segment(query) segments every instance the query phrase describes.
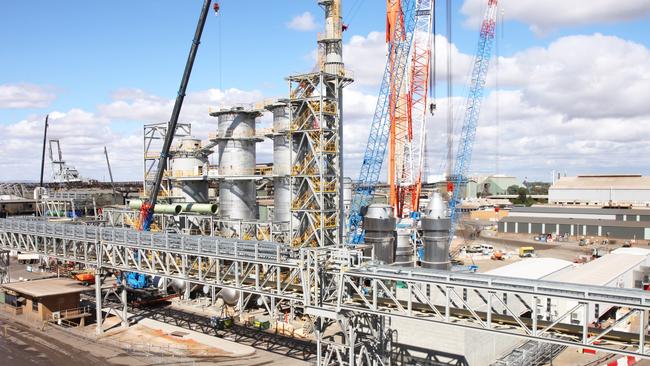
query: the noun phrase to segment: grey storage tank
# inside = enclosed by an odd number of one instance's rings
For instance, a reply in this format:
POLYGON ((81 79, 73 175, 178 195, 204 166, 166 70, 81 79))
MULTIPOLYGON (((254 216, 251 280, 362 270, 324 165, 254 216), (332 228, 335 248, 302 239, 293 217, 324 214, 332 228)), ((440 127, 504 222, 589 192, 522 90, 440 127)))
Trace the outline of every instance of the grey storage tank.
POLYGON ((171 172, 171 179, 173 182, 172 194, 175 202, 201 203, 205 203, 209 202, 207 175, 208 160, 208 156, 212 151, 202 149, 200 140, 192 138, 184 138, 178 147, 171 152, 172 156, 170 160, 171 172))
POLYGON ((434 192, 421 221, 423 247, 423 258, 421 258, 422 267, 426 268, 450 270, 449 249, 449 234, 451 226, 451 220, 448 214, 447 206, 441 196, 438 192, 434 192))
POLYGON ((255 128, 256 118, 260 116, 261 112, 237 107, 214 112, 210 115, 218 118, 218 133, 215 139, 218 145, 218 151, 219 203, 220 217, 224 219, 241 220, 253 220, 258 218, 255 183, 252 177, 255 173, 256 155, 256 143, 261 140, 255 135, 255 128))
POLYGON ((267 136, 273 140, 273 164, 274 186, 274 212, 273 221, 277 223, 283 223, 279 227, 284 231, 289 231, 289 223, 292 217, 291 210, 292 197, 290 184, 291 164, 291 149, 289 140, 290 122, 289 108, 286 102, 279 101, 268 105, 265 108, 273 114, 273 126, 272 133, 267 136))
POLYGON ((363 227, 365 231, 365 241, 366 245, 370 246, 370 253, 366 252, 366 256, 372 254, 372 259, 388 264, 392 264, 395 260, 395 254, 396 250, 395 241, 395 232, 396 220, 393 216, 393 211, 391 205, 381 204, 371 204, 367 209, 363 222, 363 227))
POLYGON ((395 265, 406 266, 413 266, 413 246, 410 239, 412 232, 412 228, 398 228, 396 237, 397 241, 396 246, 395 265))

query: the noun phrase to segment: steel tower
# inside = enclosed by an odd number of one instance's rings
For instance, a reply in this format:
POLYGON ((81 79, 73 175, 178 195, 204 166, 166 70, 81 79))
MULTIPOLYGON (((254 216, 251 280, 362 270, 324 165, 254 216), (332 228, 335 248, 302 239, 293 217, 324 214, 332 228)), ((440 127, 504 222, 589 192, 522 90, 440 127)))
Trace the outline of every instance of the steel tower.
POLYGON ((318 36, 318 42, 321 56, 320 71, 305 74, 293 75, 288 78, 289 84, 291 172, 290 181, 293 200, 291 208, 293 218, 290 222, 291 242, 295 247, 341 245, 343 234, 342 221, 344 217, 342 172, 343 168, 342 153, 342 89, 352 81, 346 75, 342 59, 342 36, 341 5, 340 0, 322 0, 317 3, 325 10, 325 33, 318 36))

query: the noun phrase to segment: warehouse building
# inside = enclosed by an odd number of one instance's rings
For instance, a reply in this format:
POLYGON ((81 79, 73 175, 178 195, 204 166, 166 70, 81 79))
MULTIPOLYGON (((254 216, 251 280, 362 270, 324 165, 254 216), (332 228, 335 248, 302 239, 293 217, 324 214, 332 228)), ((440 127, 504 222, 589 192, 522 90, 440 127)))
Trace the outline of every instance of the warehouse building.
POLYGON ((650 210, 642 209, 623 209, 587 208, 552 206, 535 206, 531 207, 513 207, 508 216, 501 219, 498 225, 499 232, 504 233, 529 234, 547 234, 577 236, 592 236, 625 239, 637 239, 650 240, 650 210))
POLYGON ((549 204, 560 205, 612 206, 637 206, 650 207, 650 177, 646 177, 639 175, 581 175, 574 177, 563 177, 556 181, 549 189, 549 204))

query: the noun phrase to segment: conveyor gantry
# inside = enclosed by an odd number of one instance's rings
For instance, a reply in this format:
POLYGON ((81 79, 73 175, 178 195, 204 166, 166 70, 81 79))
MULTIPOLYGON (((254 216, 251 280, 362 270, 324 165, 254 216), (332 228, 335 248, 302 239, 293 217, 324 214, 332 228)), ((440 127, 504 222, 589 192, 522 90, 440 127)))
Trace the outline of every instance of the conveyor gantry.
MULTIPOLYGON (((650 294, 641 290, 591 286, 419 269, 366 265, 356 250, 343 248, 304 248, 296 251, 278 243, 164 233, 141 232, 126 228, 100 227, 55 223, 29 219, 0 219, 0 248, 44 255, 62 260, 77 262, 102 270, 131 271, 212 286, 241 290, 240 307, 253 295, 259 295, 270 314, 280 305, 292 306, 310 315, 334 324, 344 319, 357 316, 396 317, 418 320, 425 327, 436 323, 473 329, 551 343, 648 358, 648 343, 646 339, 650 294), (618 320, 602 328, 595 328, 590 320, 596 307, 617 307, 622 315, 618 320), (555 307, 557 314, 545 313, 544 304, 561 304, 555 307)), ((324 364, 342 362, 331 357, 318 358, 324 364)), ((323 354, 336 351, 331 344, 324 343, 323 354)))

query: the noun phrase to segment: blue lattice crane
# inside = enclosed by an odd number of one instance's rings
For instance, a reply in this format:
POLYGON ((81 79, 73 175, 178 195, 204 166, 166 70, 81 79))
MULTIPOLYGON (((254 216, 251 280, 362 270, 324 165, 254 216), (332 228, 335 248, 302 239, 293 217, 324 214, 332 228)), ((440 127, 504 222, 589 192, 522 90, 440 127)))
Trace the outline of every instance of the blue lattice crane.
POLYGON ((363 217, 362 210, 370 204, 380 175, 388 144, 390 128, 390 105, 394 107, 397 103, 391 103, 391 97, 396 101, 399 96, 398 93, 391 93, 391 90, 402 90, 401 86, 405 78, 413 36, 415 24, 416 0, 401 0, 400 14, 395 17, 396 23, 392 28, 392 40, 389 44, 388 56, 381 84, 375 111, 371 125, 367 144, 358 180, 355 187, 350 208, 349 219, 349 242, 355 245, 364 241, 364 235, 361 229, 363 217))
POLYGON ((488 6, 481 26, 480 35, 467 97, 465 114, 453 173, 449 180, 453 183, 453 193, 448 205, 451 217, 451 228, 449 238, 450 243, 454 236, 456 223, 459 212, 457 207, 460 200, 460 193, 467 181, 467 177, 471 163, 472 152, 476 134, 476 130, 484 92, 487 73, 492 52, 492 48, 496 30, 497 0, 488 0, 488 6))

